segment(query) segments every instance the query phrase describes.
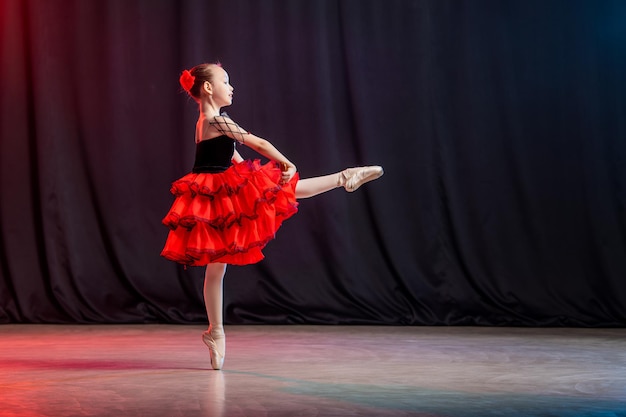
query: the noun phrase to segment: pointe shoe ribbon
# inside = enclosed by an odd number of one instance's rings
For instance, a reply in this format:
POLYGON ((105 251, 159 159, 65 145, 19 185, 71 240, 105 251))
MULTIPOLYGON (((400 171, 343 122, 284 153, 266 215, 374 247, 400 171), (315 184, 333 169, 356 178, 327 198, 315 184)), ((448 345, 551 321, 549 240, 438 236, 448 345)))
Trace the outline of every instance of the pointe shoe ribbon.
POLYGON ((214 337, 210 331, 205 331, 202 335, 202 339, 205 344, 209 349, 212 368, 215 370, 220 370, 223 366, 225 354, 218 351, 217 345, 214 338, 223 338, 225 336, 218 336, 214 337))
POLYGON ((344 187, 349 192, 353 192, 356 190, 362 185, 368 182, 376 179, 382 176, 384 172, 383 168, 380 166, 367 166, 363 167, 349 168, 341 172, 339 176, 339 185, 344 187))

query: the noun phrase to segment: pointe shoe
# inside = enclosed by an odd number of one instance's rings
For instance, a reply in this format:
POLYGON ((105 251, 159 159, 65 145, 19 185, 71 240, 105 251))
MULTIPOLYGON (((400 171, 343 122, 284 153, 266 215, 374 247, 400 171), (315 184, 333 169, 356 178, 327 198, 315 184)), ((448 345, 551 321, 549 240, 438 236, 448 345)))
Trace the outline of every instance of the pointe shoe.
POLYGON ((202 335, 202 339, 203 341, 209 349, 212 368, 215 370, 220 370, 223 366, 225 356, 225 352, 219 352, 215 339, 225 338, 225 335, 215 336, 209 331, 205 331, 202 335))
POLYGON ((347 168, 339 174, 339 178, 338 185, 344 187, 349 192, 353 192, 359 188, 359 187, 367 182, 374 180, 382 176, 384 172, 382 166, 364 166, 366 167, 347 168))

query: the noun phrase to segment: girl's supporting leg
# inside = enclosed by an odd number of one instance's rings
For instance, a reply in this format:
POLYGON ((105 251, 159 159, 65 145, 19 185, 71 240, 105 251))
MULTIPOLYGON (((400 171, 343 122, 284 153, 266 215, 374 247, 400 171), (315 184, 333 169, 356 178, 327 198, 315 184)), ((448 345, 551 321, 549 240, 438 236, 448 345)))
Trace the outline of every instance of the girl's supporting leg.
POLYGON ((223 325, 223 280, 226 269, 226 264, 220 263, 213 263, 207 265, 205 273, 204 290, 204 298, 205 306, 209 323, 209 329, 203 333, 203 341, 209 348, 211 355, 211 361, 213 369, 221 369, 224 360, 225 352, 225 335, 223 325))
POLYGON ((307 178, 299 180, 296 186, 296 198, 298 199, 311 197, 342 186, 349 192, 353 192, 363 184, 378 178, 383 175, 383 169, 379 166, 368 166, 364 167, 349 168, 337 173, 317 177, 307 178))

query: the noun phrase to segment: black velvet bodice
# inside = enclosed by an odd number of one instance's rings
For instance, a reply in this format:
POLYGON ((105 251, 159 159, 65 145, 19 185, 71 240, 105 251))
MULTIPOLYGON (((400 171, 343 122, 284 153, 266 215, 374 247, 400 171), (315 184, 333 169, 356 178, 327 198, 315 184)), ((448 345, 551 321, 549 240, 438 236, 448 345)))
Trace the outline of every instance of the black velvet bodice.
POLYGON ((212 139, 204 140, 196 144, 196 152, 194 165, 192 173, 218 173, 227 170, 231 165, 235 147, 235 140, 225 135, 223 135, 212 139))

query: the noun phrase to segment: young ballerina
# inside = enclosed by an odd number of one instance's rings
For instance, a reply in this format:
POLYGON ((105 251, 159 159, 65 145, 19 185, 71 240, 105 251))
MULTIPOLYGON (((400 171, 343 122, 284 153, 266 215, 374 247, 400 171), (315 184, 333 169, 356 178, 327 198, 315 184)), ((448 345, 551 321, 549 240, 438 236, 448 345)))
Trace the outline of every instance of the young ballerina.
POLYGON ((225 336, 223 326, 223 279, 227 264, 243 265, 255 263, 263 259, 262 249, 275 235, 282 222, 297 212, 297 199, 311 197, 342 186, 351 193, 363 184, 381 176, 384 170, 378 166, 350 168, 334 174, 300 180, 295 166, 269 142, 243 129, 220 109, 232 104, 233 90, 227 72, 218 64, 202 64, 183 72, 180 78, 181 87, 199 104, 199 116, 195 130, 196 153, 193 171, 172 184, 171 191, 176 198, 162 223, 171 229, 161 255, 168 259, 189 266, 206 266, 204 286, 204 299, 209 325, 208 330, 202 334, 202 339, 209 349, 212 368, 218 370, 222 368, 225 355, 225 336), (234 147, 236 143, 246 145, 271 161, 263 165, 257 160, 244 160, 234 147))

